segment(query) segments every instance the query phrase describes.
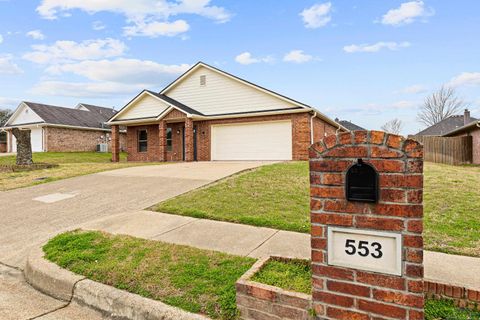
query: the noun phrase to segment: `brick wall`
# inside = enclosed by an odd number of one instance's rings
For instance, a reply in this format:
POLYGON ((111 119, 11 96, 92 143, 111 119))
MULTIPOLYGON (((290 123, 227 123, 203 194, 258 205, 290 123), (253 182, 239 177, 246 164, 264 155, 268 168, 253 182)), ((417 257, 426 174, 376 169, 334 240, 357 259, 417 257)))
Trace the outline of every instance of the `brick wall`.
MULTIPOLYGON (((96 151, 96 145, 105 141, 101 137, 107 134, 111 135, 111 133, 106 131, 86 130, 52 127, 44 127, 44 140, 46 151, 53 152, 81 152, 96 151)), ((126 133, 120 133, 120 146, 122 150, 125 149, 126 141, 126 133)), ((108 141, 109 149, 111 151, 111 141, 108 141)))
POLYGON ((5 142, 0 142, 0 153, 3 153, 7 152, 7 143, 5 142))
POLYGON ((415 141, 377 131, 356 131, 326 137, 323 141, 313 144, 310 150, 312 263, 313 277, 313 299, 315 312, 323 319, 423 319, 423 219, 422 193, 423 189, 423 173, 422 146, 415 141), (402 276, 397 276, 365 271, 357 269, 328 265, 327 252, 328 245, 327 230, 331 226, 340 226, 355 229, 364 229, 399 232, 403 240, 402 265, 402 276), (348 168, 356 162, 358 158, 373 166, 379 174, 379 203, 350 202, 345 199, 345 175, 348 168))
POLYGON ((476 309, 480 311, 480 291, 468 288, 452 285, 446 284, 430 281, 424 281, 424 291, 427 298, 438 299, 452 299, 458 307, 465 308, 476 309))
MULTIPOLYGON (((239 118, 199 121, 194 121, 193 124, 196 129, 197 145, 197 161, 210 161, 211 151, 211 127, 212 125, 267 121, 292 120, 292 154, 293 160, 308 160, 308 149, 310 145, 311 133, 310 121, 311 115, 308 113, 294 114, 239 118)), ((152 145, 158 142, 158 125, 139 126, 129 126, 127 134, 127 147, 130 161, 158 161, 158 148, 152 145), (137 130, 141 128, 149 128, 148 137, 156 136, 153 141, 149 141, 148 152, 143 154, 138 154, 137 147, 137 130)), ((167 153, 167 161, 182 161, 183 157, 183 149, 182 139, 185 126, 185 115, 176 110, 172 110, 164 119, 168 121, 179 121, 181 122, 168 123, 167 127, 172 128, 173 150, 167 153)), ((336 128, 315 117, 313 121, 314 133, 314 139, 321 139, 325 133, 330 134, 335 132, 336 128)))
POLYGON ((159 124, 151 124, 153 125, 131 126, 127 127, 127 154, 128 152, 127 161, 142 161, 146 162, 151 161, 159 161, 160 157, 159 152, 159 144, 158 140, 159 134, 159 124), (147 152, 138 152, 138 132, 141 130, 147 130, 147 152))
POLYGON ((247 273, 246 273, 236 282, 236 294, 237 308, 239 309, 242 319, 249 320, 264 320, 268 319, 277 320, 302 320, 315 319, 310 315, 312 302, 311 295, 300 293, 287 291, 280 288, 251 281, 250 278, 261 269, 264 264, 270 259, 284 259, 286 258, 272 257, 258 260, 247 273))

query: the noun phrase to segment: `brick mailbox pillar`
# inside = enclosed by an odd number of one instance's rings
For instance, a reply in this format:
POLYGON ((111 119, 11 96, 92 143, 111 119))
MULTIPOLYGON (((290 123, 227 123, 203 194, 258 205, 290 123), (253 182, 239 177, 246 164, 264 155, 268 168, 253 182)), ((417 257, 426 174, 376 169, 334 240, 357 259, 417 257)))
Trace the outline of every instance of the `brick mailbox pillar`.
POLYGON ((423 181, 423 147, 416 141, 378 131, 356 131, 327 137, 320 142, 313 144, 310 149, 311 208, 311 251, 313 275, 313 305, 318 319, 352 319, 356 320, 385 319, 400 319, 411 320, 424 318, 423 271, 423 207, 422 203, 423 181))

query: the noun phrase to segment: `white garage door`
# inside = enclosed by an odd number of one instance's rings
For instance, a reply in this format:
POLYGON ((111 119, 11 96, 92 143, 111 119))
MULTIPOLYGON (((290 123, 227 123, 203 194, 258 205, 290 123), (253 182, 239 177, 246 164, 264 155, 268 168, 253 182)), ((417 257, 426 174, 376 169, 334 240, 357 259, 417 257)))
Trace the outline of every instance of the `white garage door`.
MULTIPOLYGON (((35 129, 31 129, 31 138, 32 152, 42 152, 43 150, 43 133, 42 128, 33 128, 35 129)), ((16 140, 15 136, 12 135, 12 152, 17 152, 17 147, 16 140)))
POLYGON ((216 125, 212 126, 211 139, 211 160, 292 160, 292 126, 291 121, 279 121, 277 122, 264 122, 240 124, 228 125, 216 125))

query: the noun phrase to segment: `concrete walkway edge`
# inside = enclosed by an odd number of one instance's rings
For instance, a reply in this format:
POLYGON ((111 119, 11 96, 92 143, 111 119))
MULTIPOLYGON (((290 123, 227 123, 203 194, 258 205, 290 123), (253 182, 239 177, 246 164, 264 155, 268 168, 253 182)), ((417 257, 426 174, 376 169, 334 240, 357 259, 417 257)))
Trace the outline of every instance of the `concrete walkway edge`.
POLYGON ((201 315, 191 313, 172 306, 167 305, 159 301, 142 297, 138 295, 87 279, 83 277, 61 268, 55 264, 46 260, 42 248, 31 249, 24 272, 27 282, 36 289, 48 295, 61 300, 69 302, 74 301, 104 313, 110 317, 133 320, 152 320, 156 319, 167 320, 207 320, 208 318, 201 315))

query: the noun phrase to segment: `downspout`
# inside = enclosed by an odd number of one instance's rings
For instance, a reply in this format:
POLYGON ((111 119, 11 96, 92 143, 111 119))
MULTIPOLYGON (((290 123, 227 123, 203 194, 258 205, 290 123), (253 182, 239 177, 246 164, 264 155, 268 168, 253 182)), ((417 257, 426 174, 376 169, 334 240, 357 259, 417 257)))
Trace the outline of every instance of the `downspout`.
POLYGON ((314 142, 314 136, 313 119, 317 116, 317 112, 315 110, 314 112, 310 119, 310 126, 311 144, 315 143, 314 142))

